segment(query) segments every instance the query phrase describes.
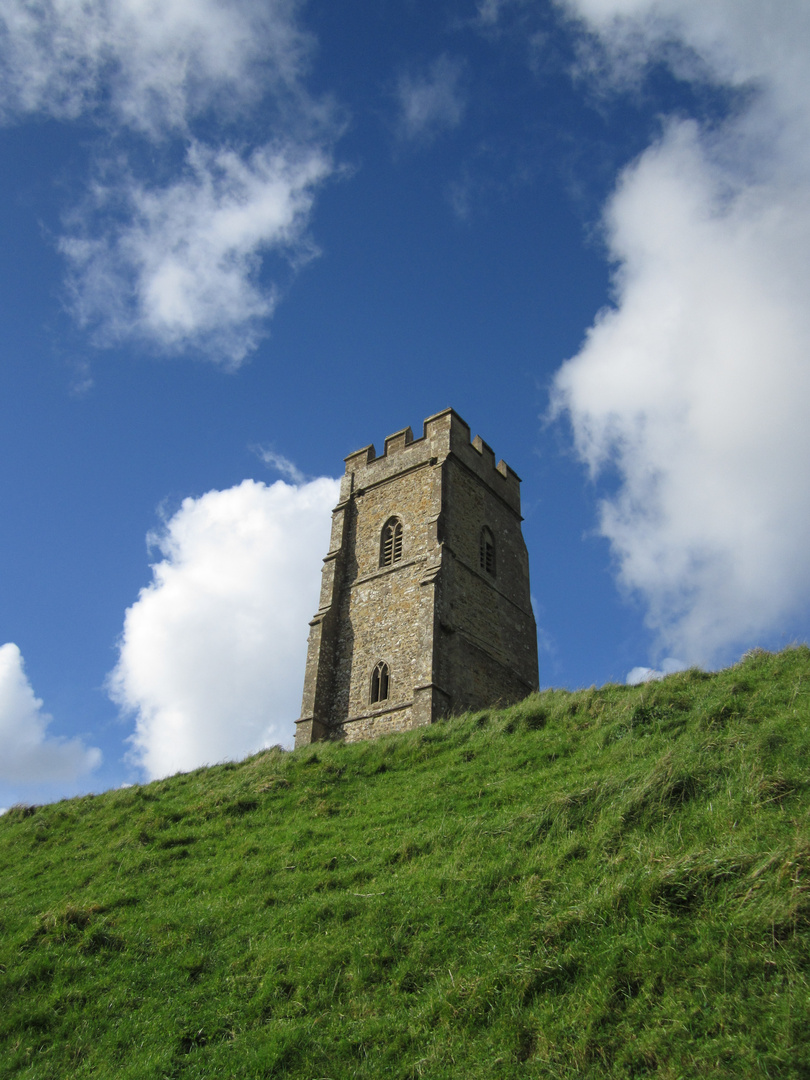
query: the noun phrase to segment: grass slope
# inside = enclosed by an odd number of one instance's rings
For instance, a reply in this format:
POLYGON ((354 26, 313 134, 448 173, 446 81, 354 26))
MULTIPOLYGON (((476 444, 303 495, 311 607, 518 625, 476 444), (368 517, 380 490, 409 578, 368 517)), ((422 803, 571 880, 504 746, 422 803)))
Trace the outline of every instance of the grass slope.
POLYGON ((810 651, 804 646, 775 655, 758 652, 715 676, 689 671, 646 686, 543 692, 507 710, 481 713, 364 745, 321 745, 291 754, 275 751, 143 786, 36 808, 13 808, 0 822, 0 1076, 18 1078, 223 1078, 662 1077, 810 1077, 810 651))

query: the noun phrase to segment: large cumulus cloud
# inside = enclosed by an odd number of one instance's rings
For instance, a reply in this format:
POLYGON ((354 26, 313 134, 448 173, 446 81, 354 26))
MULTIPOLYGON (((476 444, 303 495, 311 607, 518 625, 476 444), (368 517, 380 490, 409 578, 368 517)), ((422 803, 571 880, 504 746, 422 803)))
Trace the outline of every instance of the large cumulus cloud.
POLYGON ((682 117, 669 119, 659 139, 622 173, 605 213, 605 234, 614 267, 614 303, 598 315, 579 353, 560 368, 554 384, 555 409, 571 419, 577 451, 594 475, 611 473, 618 482, 600 504, 600 527, 610 542, 623 586, 642 597, 660 645, 689 661, 709 663, 780 628, 810 600, 810 489, 805 478, 810 442, 810 195, 810 7, 790 0, 775 7, 755 0, 566 0, 592 36, 584 70, 626 88, 652 60, 669 64, 680 79, 712 81, 738 94, 725 121, 710 126, 682 117))
POLYGON ((152 567, 153 579, 126 613, 118 663, 110 679, 111 694, 118 704, 136 717, 131 755, 150 778, 242 756, 272 744, 290 745, 301 702, 308 622, 317 608, 321 561, 327 550, 332 506, 337 502, 338 481, 322 478, 294 485, 279 481, 269 486, 250 480, 224 491, 211 491, 198 498, 188 498, 152 539, 163 558, 152 567))

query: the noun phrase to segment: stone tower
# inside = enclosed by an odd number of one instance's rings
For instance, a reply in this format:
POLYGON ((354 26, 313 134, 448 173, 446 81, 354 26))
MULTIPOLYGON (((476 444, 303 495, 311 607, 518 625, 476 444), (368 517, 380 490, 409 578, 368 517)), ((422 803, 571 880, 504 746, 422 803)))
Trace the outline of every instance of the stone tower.
POLYGON ((311 623, 301 718, 297 721, 295 747, 334 737, 352 741, 432 723, 440 717, 521 699, 538 687, 537 637, 530 599, 528 557, 521 530, 520 479, 479 437, 471 442, 469 426, 450 408, 425 420, 422 438, 414 439, 410 427, 387 438, 381 456, 371 445, 347 457, 338 506, 334 509, 330 549, 323 563, 320 608, 311 623))

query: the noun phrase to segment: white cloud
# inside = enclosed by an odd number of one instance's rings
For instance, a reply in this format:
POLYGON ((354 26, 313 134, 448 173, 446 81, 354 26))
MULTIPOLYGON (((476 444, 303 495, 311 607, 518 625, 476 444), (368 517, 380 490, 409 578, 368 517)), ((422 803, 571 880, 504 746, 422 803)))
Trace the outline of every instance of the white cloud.
POLYGON ((126 614, 118 663, 109 680, 112 699, 136 717, 132 755, 150 778, 242 756, 268 745, 291 743, 301 703, 308 623, 317 609, 321 562, 329 544, 330 512, 338 497, 339 481, 322 478, 295 487, 279 481, 270 486, 248 480, 226 491, 211 491, 196 499, 188 498, 153 540, 164 559, 153 567, 153 579, 126 614))
POLYGON ((400 134, 405 139, 426 140, 432 138, 441 130, 457 126, 461 121, 465 107, 464 94, 461 85, 464 65, 459 61, 443 55, 436 59, 427 71, 419 74, 407 73, 400 76, 397 87, 397 93, 400 112, 399 120, 400 134))
POLYGON ((25 674, 22 656, 16 643, 0 645, 0 782, 14 787, 15 791, 26 785, 42 785, 74 781, 95 769, 102 762, 100 749, 86 747, 79 738, 67 739, 47 736, 47 728, 53 718, 42 710, 43 702, 36 697, 25 674))
POLYGON ((168 128, 184 128, 191 117, 212 106, 226 111, 255 100, 267 84, 294 86, 308 49, 308 39, 296 28, 294 17, 298 4, 293 0, 192 0, 38 0, 5 0, 0 15, 0 112, 7 120, 22 113, 45 113, 70 120, 89 110, 102 115, 111 112, 116 121, 156 136, 168 128))
POLYGON ((671 674, 684 670, 686 666, 683 662, 675 658, 668 657, 662 661, 660 669, 655 669, 643 666, 634 667, 626 676, 626 685, 637 685, 647 682, 660 680, 671 674))
POLYGON ((510 0, 478 0, 476 7, 477 22, 484 27, 488 27, 496 25, 499 21, 504 8, 509 5, 510 0))
MULTIPOLYGON (((60 244, 72 267, 71 288, 74 309, 81 323, 94 326, 102 342, 129 337, 142 338, 168 353, 196 348, 229 367, 236 367, 262 336, 264 320, 276 305, 273 289, 258 282, 262 254, 274 249, 298 260, 313 252, 304 235, 315 187, 330 171, 330 163, 320 151, 296 152, 290 148, 262 147, 245 159, 232 151, 193 143, 188 151, 186 171, 181 178, 161 189, 128 180, 119 195, 127 210, 117 223, 102 216, 103 236, 75 234, 60 244)), ((99 223, 95 205, 81 227, 86 231, 99 223)), ((96 192, 97 205, 111 200, 112 192, 102 188, 96 192)))
POLYGON ((778 8, 766 0, 555 0, 562 7, 584 20, 586 27, 598 36, 598 44, 606 50, 605 60, 611 67, 604 73, 616 81, 637 73, 651 60, 660 60, 674 66, 678 75, 687 78, 703 77, 730 86, 756 85, 760 92, 777 95, 788 112, 801 112, 800 99, 807 93, 806 42, 810 27, 810 12, 804 0, 780 0, 778 8))
POLYGON ((292 483, 299 485, 306 481, 306 477, 292 461, 268 447, 255 447, 255 454, 269 467, 275 470, 292 483))
POLYGON ((651 57, 674 57, 681 77, 699 70, 723 84, 750 88, 747 103, 721 126, 710 131, 684 119, 669 123, 661 139, 623 173, 605 214, 606 235, 614 265, 615 304, 598 315, 579 354, 562 367, 555 380, 555 409, 569 413, 578 453, 594 474, 607 470, 618 477, 618 490, 600 503, 600 528, 611 544, 623 586, 642 595, 659 642, 692 662, 709 663, 777 628, 810 601, 810 488, 805 477, 810 444, 810 306, 810 71, 805 62, 810 43, 810 7, 784 2, 776 15, 768 4, 723 0, 570 0, 569 6, 588 19, 624 78, 632 41, 637 65, 651 57), (694 59, 691 67, 682 60, 688 47, 694 59))
POLYGON ((277 287, 260 281, 265 255, 281 251, 296 267, 317 251, 304 238, 316 187, 333 169, 329 151, 338 131, 330 105, 307 94, 303 82, 311 41, 296 23, 299 0, 163 0, 6 0, 0 9, 0 119, 9 122, 46 114, 67 122, 82 117, 103 126, 104 163, 96 155, 95 175, 59 246, 69 265, 68 285, 72 312, 102 346, 133 338, 168 354, 196 350, 232 369, 257 346, 277 302, 277 287), (251 148, 250 132, 260 130, 262 146, 251 148), (154 180, 143 179, 143 170, 153 167, 154 180), (144 151, 143 138, 161 148, 144 151), (141 162, 137 179, 129 162, 141 162), (204 125, 205 141, 195 134, 204 125))

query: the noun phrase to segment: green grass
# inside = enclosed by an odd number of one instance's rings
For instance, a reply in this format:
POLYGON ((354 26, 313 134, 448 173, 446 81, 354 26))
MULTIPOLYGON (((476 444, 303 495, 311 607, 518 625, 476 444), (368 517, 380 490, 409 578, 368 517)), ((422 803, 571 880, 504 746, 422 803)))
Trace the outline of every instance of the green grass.
POLYGON ((758 652, 715 676, 691 670, 645 686, 543 692, 511 708, 468 716, 372 743, 320 745, 293 753, 275 751, 143 786, 36 808, 13 808, 0 822, 0 1076, 19 1078, 329 1078, 810 1077, 810 650, 802 646, 776 655, 758 652))

